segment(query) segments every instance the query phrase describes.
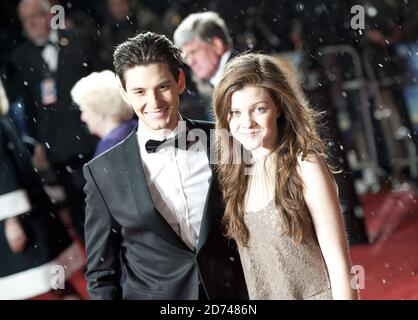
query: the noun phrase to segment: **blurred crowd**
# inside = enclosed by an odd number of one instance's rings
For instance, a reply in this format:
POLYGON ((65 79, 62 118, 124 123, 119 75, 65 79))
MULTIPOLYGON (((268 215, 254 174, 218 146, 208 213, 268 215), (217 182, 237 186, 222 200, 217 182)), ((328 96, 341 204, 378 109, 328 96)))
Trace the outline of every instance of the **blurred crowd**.
MULTIPOLYGON (((248 0, 227 2, 216 0, 104 0, 82 1, 4 0, 0 4, 0 79, 6 95, 1 103, 9 107, 0 108, 3 124, 1 128, 0 217, 2 225, 0 240, 0 261, 10 261, 0 267, 0 299, 3 286, 10 287, 22 272, 52 261, 58 257, 65 258, 74 244, 67 235, 62 235, 62 222, 73 231, 71 238, 83 240, 84 202, 82 165, 124 139, 137 125, 132 110, 121 98, 113 69, 113 52, 116 46, 143 30, 166 34, 183 51, 188 88, 182 97, 181 111, 191 118, 213 120, 211 109, 211 93, 228 59, 247 50, 272 54, 285 60, 293 65, 313 107, 324 112, 323 139, 327 140, 331 155, 344 173, 337 176, 344 216, 351 244, 368 242, 362 222, 361 193, 378 191, 384 188, 399 188, 413 185, 418 177, 418 84, 418 0, 364 0, 360 1, 306 0, 248 0), (64 8, 65 29, 51 29, 51 20, 59 18, 50 13, 50 5, 60 5, 64 8), (353 5, 361 5, 360 19, 364 18, 364 29, 353 26, 353 18, 358 12, 350 12, 353 5), (31 219, 26 213, 45 210, 49 219, 31 219), (47 225, 48 237, 38 238, 47 225), (34 188, 46 190, 40 195, 32 192, 34 188), (25 204, 20 209, 10 204, 20 202, 25 204), (63 244, 49 247, 48 242, 63 244), (33 180, 27 182, 29 173, 33 180)), ((20 295, 18 291, 5 298, 29 298, 44 291, 35 287, 32 294, 20 295)))

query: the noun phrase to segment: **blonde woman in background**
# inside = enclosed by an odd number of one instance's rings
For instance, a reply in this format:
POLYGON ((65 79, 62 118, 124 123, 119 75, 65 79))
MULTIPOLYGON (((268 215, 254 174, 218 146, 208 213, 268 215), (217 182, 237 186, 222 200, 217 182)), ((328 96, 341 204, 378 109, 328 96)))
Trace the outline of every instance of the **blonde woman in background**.
POLYGON ((295 73, 287 69, 281 61, 262 54, 245 54, 235 58, 228 63, 221 80, 213 93, 213 103, 216 116, 217 146, 221 161, 217 167, 226 207, 223 219, 229 237, 237 241, 249 293, 251 299, 357 299, 357 291, 351 287, 350 274, 350 261, 336 186, 326 160, 324 146, 317 133, 315 126, 316 113, 307 105, 294 78, 295 73), (225 142, 225 135, 230 132, 233 137, 225 142), (234 158, 238 155, 244 156, 239 163, 234 158), (246 157, 251 160, 250 168, 245 162, 246 157))
POLYGON ((81 120, 85 122, 90 132, 101 139, 96 147, 95 156, 100 154, 114 146, 128 136, 137 125, 137 121, 132 120, 133 114, 133 109, 125 102, 121 96, 119 86, 119 82, 115 75, 112 71, 107 70, 100 72, 94 72, 78 81, 72 89, 71 94, 73 101, 80 107, 81 115, 81 120))

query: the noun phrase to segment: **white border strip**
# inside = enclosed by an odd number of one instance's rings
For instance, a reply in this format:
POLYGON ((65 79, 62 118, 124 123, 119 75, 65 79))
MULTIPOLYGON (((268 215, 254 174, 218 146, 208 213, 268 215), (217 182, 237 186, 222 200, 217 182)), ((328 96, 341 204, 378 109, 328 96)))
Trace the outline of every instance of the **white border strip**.
POLYGON ((65 271, 65 279, 70 278, 73 274, 84 266, 84 256, 78 243, 74 242, 57 257, 57 258, 43 265, 11 275, 6 277, 0 278, 0 300, 13 300, 28 299, 50 291, 55 282, 53 284, 52 280, 58 275, 54 271, 54 266, 62 266, 65 271))
POLYGON ((3 220, 31 211, 31 206, 29 198, 25 190, 21 189, 14 191, 6 194, 0 195, 0 220, 3 220))

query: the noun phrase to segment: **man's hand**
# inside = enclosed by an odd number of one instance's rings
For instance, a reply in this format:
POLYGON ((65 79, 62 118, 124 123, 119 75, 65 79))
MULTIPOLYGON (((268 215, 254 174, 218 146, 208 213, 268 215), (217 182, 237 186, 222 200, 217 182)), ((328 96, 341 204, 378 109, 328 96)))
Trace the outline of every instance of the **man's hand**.
POLYGON ((37 168, 41 170, 46 168, 47 166, 48 168, 48 162, 46 152, 43 146, 42 145, 38 143, 39 144, 36 144, 34 148, 34 152, 32 157, 33 165, 37 168))
POLYGON ((21 225, 16 217, 12 217, 14 218, 10 218, 5 221, 5 236, 12 251, 12 252, 17 253, 22 252, 25 248, 27 241, 27 237, 21 225))

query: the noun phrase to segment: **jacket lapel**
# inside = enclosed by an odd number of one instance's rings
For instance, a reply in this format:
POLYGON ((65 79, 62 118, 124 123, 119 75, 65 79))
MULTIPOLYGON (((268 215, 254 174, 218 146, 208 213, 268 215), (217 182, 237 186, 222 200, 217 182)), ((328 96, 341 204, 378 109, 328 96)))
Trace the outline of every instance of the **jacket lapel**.
POLYGON ((143 220, 144 228, 152 231, 161 238, 174 245, 182 249, 191 251, 156 209, 152 200, 147 184, 140 155, 140 150, 137 139, 137 130, 134 130, 126 140, 122 147, 124 162, 128 174, 128 178, 136 205, 139 213, 145 216, 143 220))
POLYGON ((211 171, 212 171, 212 176, 207 194, 204 208, 202 218, 197 247, 197 254, 206 242, 215 223, 218 215, 223 213, 222 200, 220 192, 219 187, 216 171, 214 165, 210 163, 210 148, 214 148, 213 142, 211 138, 210 131, 211 125, 200 126, 194 121, 183 116, 183 118, 187 123, 190 128, 198 128, 204 130, 208 138, 207 141, 207 154, 211 171))
POLYGON ((217 178, 211 164, 212 174, 212 179, 210 183, 208 192, 203 213, 198 242, 197 247, 197 251, 198 253, 206 242, 216 220, 218 214, 222 212, 221 202, 217 178))

